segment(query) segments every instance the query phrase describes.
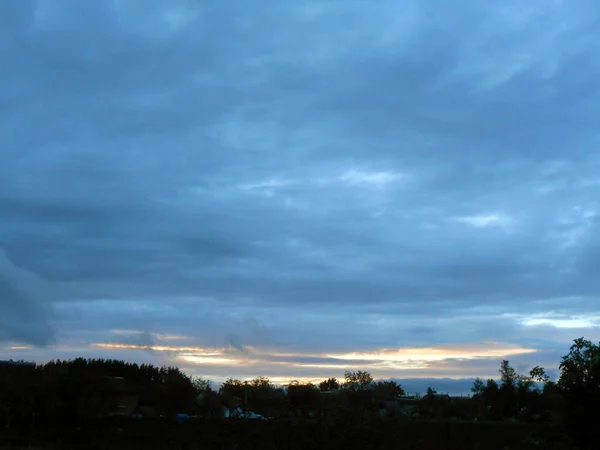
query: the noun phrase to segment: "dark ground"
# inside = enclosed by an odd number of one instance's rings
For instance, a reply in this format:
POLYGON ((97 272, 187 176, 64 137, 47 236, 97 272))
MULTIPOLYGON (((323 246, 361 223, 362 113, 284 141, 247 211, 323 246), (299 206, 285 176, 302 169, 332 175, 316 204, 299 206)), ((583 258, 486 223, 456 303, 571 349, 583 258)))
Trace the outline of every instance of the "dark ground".
POLYGON ((135 422, 91 425, 86 427, 67 429, 23 430, 0 433, 0 450, 33 449, 74 449, 130 450, 140 449, 181 450, 206 449, 241 450, 255 449, 266 450, 293 450, 328 449, 332 450, 375 449, 454 449, 458 450, 569 449, 574 448, 563 443, 559 434, 553 435, 551 431, 540 425, 496 422, 402 421, 347 422, 335 424, 328 424, 312 420, 275 420, 271 421, 201 421, 179 425, 160 422, 135 422))

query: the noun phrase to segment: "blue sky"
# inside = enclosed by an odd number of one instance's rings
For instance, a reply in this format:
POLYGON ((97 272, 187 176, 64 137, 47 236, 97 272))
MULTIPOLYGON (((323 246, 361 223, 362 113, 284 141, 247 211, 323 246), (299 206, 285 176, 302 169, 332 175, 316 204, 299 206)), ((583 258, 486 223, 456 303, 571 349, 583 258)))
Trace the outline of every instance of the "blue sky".
POLYGON ((214 379, 267 375, 280 381, 341 376, 345 370, 365 369, 382 378, 460 378, 496 376, 500 359, 507 358, 522 372, 537 364, 555 367, 575 337, 600 340, 598 199, 600 195, 599 113, 600 95, 595 87, 600 71, 599 5, 591 0, 475 2, 339 0, 262 2, 167 0, 22 0, 0 2, 0 358, 48 359, 90 355, 174 365, 214 379))

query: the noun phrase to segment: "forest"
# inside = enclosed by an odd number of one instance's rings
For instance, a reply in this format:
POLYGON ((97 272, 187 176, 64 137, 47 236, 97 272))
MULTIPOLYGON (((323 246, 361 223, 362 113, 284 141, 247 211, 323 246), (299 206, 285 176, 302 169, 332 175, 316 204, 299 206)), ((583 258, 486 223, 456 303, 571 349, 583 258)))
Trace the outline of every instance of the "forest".
POLYGON ((132 439, 140 445, 140 440, 152 438, 153 448, 167 435, 174 439, 163 448, 172 448, 173 442, 188 442, 188 447, 211 448, 203 439, 212 439, 211 444, 229 442, 234 449, 238 439, 256 442, 255 448, 263 448, 267 440, 272 448, 287 448, 295 442, 304 442, 300 448, 406 448, 419 443, 420 448, 450 448, 436 445, 456 445, 452 448, 474 448, 483 441, 487 448, 596 448, 600 438, 596 425, 600 418, 600 345, 580 337, 560 362, 558 380, 551 380, 542 367, 535 367, 527 374, 518 374, 507 359, 500 362, 498 379, 474 380, 471 397, 457 398, 437 393, 432 385, 423 396, 407 396, 401 386, 394 381, 376 380, 366 371, 346 372, 343 379, 329 378, 316 385, 294 382, 279 387, 263 376, 250 380, 227 379, 217 390, 210 380, 185 374, 175 367, 163 367, 112 360, 82 358, 38 364, 21 361, 0 362, 0 448, 19 448, 14 439, 37 439, 41 442, 64 442, 94 433, 109 430, 94 440, 99 448, 120 448, 106 441, 115 432, 115 439, 132 439), (266 420, 232 419, 231 411, 251 411, 266 420))

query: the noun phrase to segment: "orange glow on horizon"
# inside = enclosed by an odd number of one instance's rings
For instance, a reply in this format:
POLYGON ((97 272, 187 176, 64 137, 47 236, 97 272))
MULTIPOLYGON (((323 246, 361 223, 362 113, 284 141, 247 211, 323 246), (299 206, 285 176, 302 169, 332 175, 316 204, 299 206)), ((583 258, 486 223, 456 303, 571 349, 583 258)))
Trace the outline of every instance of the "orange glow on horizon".
MULTIPOLYGON (((423 347, 385 348, 341 353, 318 353, 279 351, 275 347, 263 348, 244 347, 242 351, 230 347, 212 348, 191 345, 187 346, 167 345, 143 345, 105 342, 91 344, 90 347, 110 351, 148 350, 157 352, 157 358, 186 368, 193 373, 199 371, 216 376, 240 376, 241 372, 262 374, 270 372, 275 377, 269 376, 272 380, 296 380, 300 381, 322 379, 332 376, 341 377, 345 371, 365 370, 371 372, 375 378, 443 378, 480 376, 475 368, 467 367, 461 361, 481 359, 490 361, 490 367, 495 359, 504 359, 514 355, 523 355, 536 353, 536 349, 495 342, 487 342, 476 345, 448 345, 441 347, 423 347), (299 372, 297 376, 293 376, 294 370, 299 372), (248 369, 241 371, 242 366, 248 369)), ((489 373, 491 368, 486 367, 483 371, 489 373)))
POLYGON ((374 365, 378 365, 389 368, 418 368, 427 367, 423 363, 443 361, 450 359, 465 359, 494 358, 535 353, 536 349, 524 348, 512 345, 502 345, 498 343, 489 343, 485 346, 445 347, 436 348, 432 347, 391 349, 387 348, 363 352, 354 352, 335 354, 285 353, 259 351, 249 347, 245 348, 252 354, 243 353, 229 348, 207 348, 194 346, 141 345, 117 343, 96 343, 91 346, 99 348, 121 350, 151 350, 161 352, 186 353, 190 356, 201 358, 214 357, 221 357, 233 362, 239 360, 241 356, 246 359, 251 356, 255 360, 264 360, 276 365, 279 361, 269 361, 269 357, 288 358, 292 359, 305 357, 318 358, 324 358, 323 363, 315 362, 298 362, 290 361, 286 363, 299 367, 321 367, 325 368, 350 366, 352 361, 364 361, 374 365), (326 361, 326 359, 332 359, 337 361, 326 361))
POLYGON ((223 357, 213 356, 185 355, 179 355, 178 358, 183 361, 195 364, 203 364, 226 365, 238 365, 242 362, 240 360, 232 359, 223 357))
POLYGON ((511 346, 497 346, 500 348, 478 347, 460 349, 446 348, 431 348, 433 347, 417 348, 383 349, 370 352, 353 352, 341 354, 330 354, 325 357, 351 361, 358 360, 396 363, 418 361, 423 362, 428 362, 441 361, 449 359, 464 359, 493 358, 534 353, 538 350, 511 346))

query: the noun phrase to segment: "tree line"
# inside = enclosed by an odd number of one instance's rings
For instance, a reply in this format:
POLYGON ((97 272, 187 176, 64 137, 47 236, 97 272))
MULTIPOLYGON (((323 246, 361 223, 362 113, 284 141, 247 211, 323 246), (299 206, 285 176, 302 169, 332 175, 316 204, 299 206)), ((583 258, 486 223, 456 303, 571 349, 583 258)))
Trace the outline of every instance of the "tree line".
MULTIPOLYGON (((41 424, 81 423, 103 417, 113 410, 120 394, 135 394, 138 405, 152 408, 158 416, 169 418, 179 413, 193 414, 214 418, 223 417, 223 409, 249 409, 269 417, 280 416, 325 417, 347 415, 357 417, 398 415, 399 397, 406 395, 401 385, 393 381, 377 381, 366 371, 346 372, 342 381, 331 377, 317 384, 293 381, 284 386, 276 386, 266 376, 247 381, 229 378, 217 389, 205 378, 188 376, 175 367, 159 367, 107 359, 90 359, 78 358, 70 361, 52 361, 46 364, 8 363, 0 364, 0 422, 6 427, 41 424)), ((474 380, 471 397, 460 400, 438 395, 433 387, 427 388, 427 395, 418 400, 417 415, 432 418, 452 418, 482 421, 515 421, 551 423, 582 439, 598 438, 595 425, 600 419, 600 345, 581 338, 575 340, 568 353, 561 358, 558 380, 553 382, 542 367, 535 367, 526 375, 518 374, 507 359, 501 362, 498 379, 474 380)))
POLYGON ((600 420, 600 345, 583 338, 575 339, 567 355, 563 356, 559 365, 560 374, 557 381, 551 380, 544 368, 536 366, 526 375, 518 374, 507 360, 502 361, 500 368, 500 383, 491 378, 484 383, 482 379, 476 379, 472 388, 473 396, 472 400, 476 408, 476 416, 489 420, 542 420, 556 426, 565 431, 585 449, 589 442, 597 445, 600 434, 597 425, 600 420))
POLYGON ((198 389, 193 378, 183 373, 176 367, 158 367, 148 364, 141 365, 108 359, 90 359, 79 358, 67 361, 56 360, 45 364, 37 365, 21 361, 8 361, 0 364, 0 421, 6 429, 14 425, 45 423, 79 423, 106 415, 117 406, 120 394, 134 393, 140 404, 152 405, 165 414, 171 415, 190 408, 198 389))

